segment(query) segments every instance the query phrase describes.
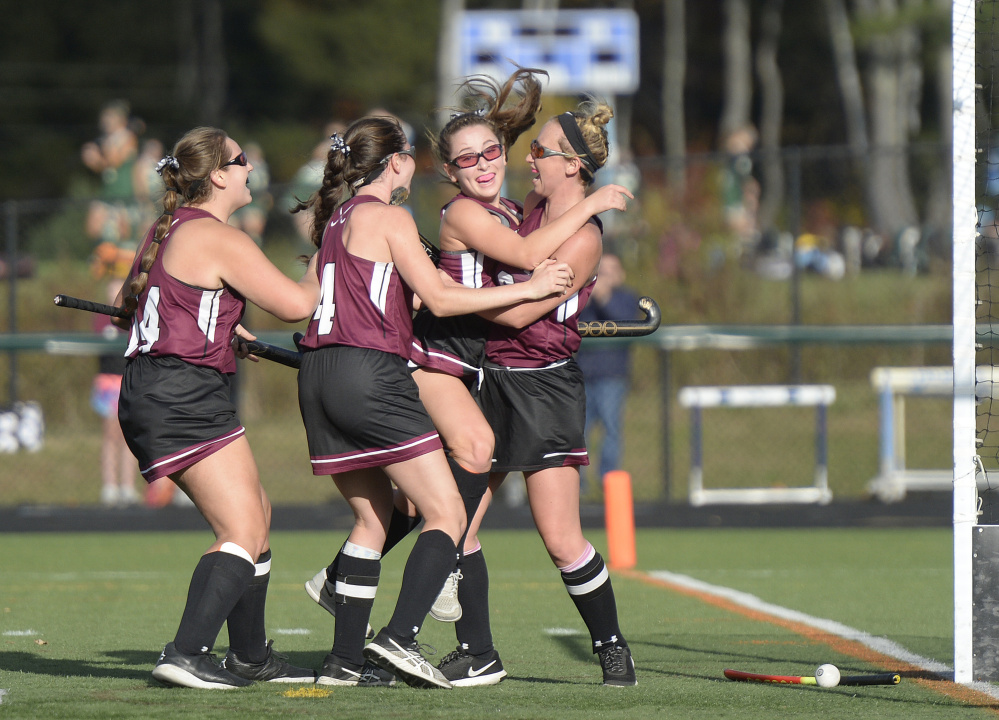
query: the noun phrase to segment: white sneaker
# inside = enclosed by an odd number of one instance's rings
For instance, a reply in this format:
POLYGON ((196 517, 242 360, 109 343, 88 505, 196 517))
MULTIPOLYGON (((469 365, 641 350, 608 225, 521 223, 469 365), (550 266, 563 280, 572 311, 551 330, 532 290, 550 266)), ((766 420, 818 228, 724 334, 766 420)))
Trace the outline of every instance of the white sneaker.
POLYGON ((120 498, 118 486, 114 485, 103 485, 101 491, 100 502, 102 506, 109 507, 116 507, 119 503, 120 498))
POLYGON ((458 599, 458 582, 464 578, 460 570, 454 570, 447 578, 430 611, 431 617, 439 621, 453 623, 462 618, 462 609, 458 599))
POLYGON ((422 656, 418 643, 414 641, 404 644, 394 640, 384 628, 363 650, 364 657, 375 664, 401 678, 410 686, 422 688, 443 688, 450 689, 452 686, 448 679, 422 656))
POLYGON ((124 506, 135 505, 140 502, 140 498, 134 486, 125 486, 119 488, 119 503, 124 506))
POLYGON ((171 500, 171 504, 176 507, 194 507, 194 503, 186 493, 178 487, 174 492, 171 500))

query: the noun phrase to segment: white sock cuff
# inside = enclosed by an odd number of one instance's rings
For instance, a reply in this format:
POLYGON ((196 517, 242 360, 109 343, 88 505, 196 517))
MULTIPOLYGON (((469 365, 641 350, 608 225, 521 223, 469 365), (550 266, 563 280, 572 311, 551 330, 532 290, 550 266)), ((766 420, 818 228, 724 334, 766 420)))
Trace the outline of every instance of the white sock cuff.
POLYGON ((477 552, 480 552, 482 548, 480 542, 476 540, 475 546, 469 550, 465 550, 464 555, 467 556, 477 552))
POLYGON ((265 576, 269 574, 271 569, 271 561, 269 558, 267 561, 255 563, 255 577, 265 576))
POLYGON ((579 558, 568 566, 558 568, 562 573, 570 572, 577 570, 587 564, 595 556, 596 552, 592 545, 587 542, 586 548, 579 558))
POLYGON ((220 552, 224 552, 244 559, 252 565, 257 566, 250 553, 242 547, 235 543, 226 541, 222 544, 219 549, 220 552))
POLYGON ((382 556, 381 552, 377 551, 346 541, 342 550, 343 554, 361 559, 376 560, 380 560, 382 556))

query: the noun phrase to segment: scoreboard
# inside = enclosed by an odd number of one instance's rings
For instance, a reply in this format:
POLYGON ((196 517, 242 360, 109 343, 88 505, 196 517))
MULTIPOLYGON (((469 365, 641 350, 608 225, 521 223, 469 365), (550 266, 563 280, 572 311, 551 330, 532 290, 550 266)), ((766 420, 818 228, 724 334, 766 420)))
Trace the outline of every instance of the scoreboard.
POLYGON ((459 76, 486 75, 502 82, 513 72, 512 62, 521 66, 546 70, 550 74, 546 91, 553 94, 574 94, 588 92, 605 95, 631 93, 637 89, 639 78, 639 26, 637 14, 629 9, 605 9, 601 10, 554 10, 465 11, 457 23, 457 62, 453 65, 459 76))

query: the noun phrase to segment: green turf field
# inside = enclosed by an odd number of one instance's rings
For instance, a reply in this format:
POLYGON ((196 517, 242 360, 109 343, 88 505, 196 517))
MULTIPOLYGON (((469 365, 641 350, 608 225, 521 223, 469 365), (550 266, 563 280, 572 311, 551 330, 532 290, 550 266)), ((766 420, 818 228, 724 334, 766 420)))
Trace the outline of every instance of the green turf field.
MULTIPOLYGON (((948 683, 927 684, 906 676, 898 687, 827 688, 733 683, 721 676, 724 668, 790 675, 811 675, 817 665, 832 661, 847 675, 890 669, 869 663, 798 632, 662 586, 634 573, 613 575, 622 628, 633 650, 640 684, 635 688, 604 688, 582 624, 534 531, 491 531, 481 536, 490 567, 494 636, 509 675, 498 687, 430 691, 401 688, 311 690, 297 686, 259 685, 240 691, 202 691, 162 688, 148 675, 162 646, 174 636, 195 559, 210 541, 209 533, 117 534, 0 534, 0 691, 0 718, 163 718, 220 716, 319 718, 654 718, 972 718, 993 716, 999 702, 970 693, 957 700, 937 690, 948 683)), ((916 654, 948 665, 952 662, 951 537, 950 530, 639 530, 638 537, 639 572, 666 570, 757 595, 763 600, 891 639, 916 654)), ((329 560, 344 537, 335 533, 285 532, 272 537, 274 556, 268 613, 269 633, 294 664, 319 667, 332 641, 333 620, 309 600, 301 585, 329 560)), ((371 624, 380 626, 391 612, 409 545, 404 543, 386 559, 371 624)), ((453 628, 428 620, 419 638, 444 654, 454 647, 453 628)), ((589 536, 600 551, 606 550, 602 532, 589 536)), ((224 629, 215 651, 226 651, 224 629)))

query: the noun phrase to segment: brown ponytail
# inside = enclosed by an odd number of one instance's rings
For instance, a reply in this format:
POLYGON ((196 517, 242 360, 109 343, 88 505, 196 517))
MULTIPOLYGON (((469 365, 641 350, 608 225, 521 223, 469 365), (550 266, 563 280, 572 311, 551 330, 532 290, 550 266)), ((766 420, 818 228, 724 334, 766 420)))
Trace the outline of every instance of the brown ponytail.
POLYGON ((588 186, 593 182, 595 172, 605 165, 609 156, 609 141, 606 126, 614 116, 612 108, 605 102, 591 96, 578 106, 577 110, 564 115, 571 115, 578 129, 579 137, 585 147, 576 147, 578 140, 574 142, 567 132, 567 140, 559 140, 562 151, 577 154, 588 162, 583 162, 583 170, 580 174, 584 184, 588 186))
POLYGON ((392 154, 404 150, 407 141, 405 133, 397 120, 386 116, 369 116, 357 120, 348 127, 342 137, 337 133, 331 136, 331 147, 328 151, 322 186, 306 201, 298 203, 292 212, 314 209, 313 218, 309 238, 318 249, 321 245, 326 225, 335 210, 356 194, 358 189, 374 181, 380 176, 392 154))
MULTIPOLYGON (((493 130, 501 141, 506 153, 524 132, 534 125, 541 106, 542 87, 538 77, 548 75, 544 70, 518 67, 501 86, 487 76, 472 76, 463 82, 460 89, 465 92, 465 105, 473 109, 455 113, 437 136, 430 135, 429 139, 439 168, 452 159, 451 141, 454 135, 462 129, 475 125, 484 125, 493 130), (511 106, 509 102, 518 85, 517 100, 511 106)), ((454 183, 445 175, 446 181, 454 183)))
POLYGON ((139 266, 139 273, 129 281, 128 293, 123 302, 123 306, 130 316, 137 308, 138 298, 147 285, 149 272, 158 254, 161 242, 166 235, 172 223, 175 210, 182 205, 194 205, 204 203, 211 197, 213 186, 208 180, 209 175, 225 163, 227 134, 218 128, 199 127, 188 132, 177 143, 171 153, 160 162, 158 169, 167 188, 163 200, 163 211, 156 225, 152 241, 142 256, 139 266))

